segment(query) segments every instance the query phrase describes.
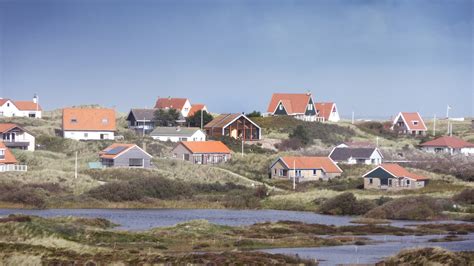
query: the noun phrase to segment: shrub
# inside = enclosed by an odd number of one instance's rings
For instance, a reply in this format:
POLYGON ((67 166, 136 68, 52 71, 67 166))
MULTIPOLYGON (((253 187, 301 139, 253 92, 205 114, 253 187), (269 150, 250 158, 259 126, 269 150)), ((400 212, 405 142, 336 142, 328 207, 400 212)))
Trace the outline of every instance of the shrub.
POLYGON ((449 208, 450 204, 448 200, 436 199, 426 196, 413 196, 411 197, 406 197, 389 201, 382 205, 371 210, 364 216, 369 218, 384 219, 413 220, 429 220, 439 218, 443 210, 449 208))
POLYGON ((458 203, 467 204, 474 204, 474 189, 465 189, 458 194, 453 197, 453 200, 458 203))
POLYGON ((308 130, 303 125, 299 125, 290 133, 289 138, 292 139, 296 139, 300 141, 303 145, 307 145, 313 142, 312 141, 310 138, 308 130))
POLYGON ((363 131, 368 133, 371 134, 381 136, 388 139, 394 139, 398 137, 398 134, 394 131, 390 130, 391 124, 391 122, 387 122, 367 121, 368 122, 357 123, 357 127, 363 131))
POLYGON ((368 200, 364 200, 358 201, 354 195, 354 194, 347 192, 327 200, 320 206, 319 211, 326 214, 337 215, 357 215, 364 214, 375 207, 375 203, 368 200))

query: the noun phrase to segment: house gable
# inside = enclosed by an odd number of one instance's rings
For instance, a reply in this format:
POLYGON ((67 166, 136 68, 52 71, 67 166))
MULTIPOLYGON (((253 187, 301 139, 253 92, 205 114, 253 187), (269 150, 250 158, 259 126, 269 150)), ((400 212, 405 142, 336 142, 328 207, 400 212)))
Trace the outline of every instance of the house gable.
POLYGON ((311 96, 310 98, 309 96, 309 99, 308 103, 306 107, 305 115, 309 116, 313 116, 316 115, 316 109, 311 96))
POLYGON ((285 107, 281 101, 280 101, 278 105, 277 106, 276 110, 274 112, 275 115, 288 115, 288 114, 285 107))

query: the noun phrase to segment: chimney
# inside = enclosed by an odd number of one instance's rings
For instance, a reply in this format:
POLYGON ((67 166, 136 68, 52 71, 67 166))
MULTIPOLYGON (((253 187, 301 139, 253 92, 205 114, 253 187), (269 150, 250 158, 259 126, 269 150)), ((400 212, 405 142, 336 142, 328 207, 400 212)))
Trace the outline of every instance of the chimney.
POLYGON ((38 98, 36 94, 34 94, 33 101, 36 105, 37 101, 38 98))
POLYGON ((179 127, 178 125, 176 128, 176 132, 177 130, 179 132, 181 129, 180 125, 179 127))
POLYGON ((311 92, 308 90, 306 94, 307 96, 311 96, 311 92))

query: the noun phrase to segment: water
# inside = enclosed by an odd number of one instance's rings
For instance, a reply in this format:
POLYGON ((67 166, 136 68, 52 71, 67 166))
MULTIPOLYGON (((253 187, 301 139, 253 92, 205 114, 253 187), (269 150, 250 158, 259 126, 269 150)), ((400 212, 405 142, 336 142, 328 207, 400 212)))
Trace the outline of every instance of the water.
MULTIPOLYGON (((77 217, 92 218, 101 217, 120 225, 115 229, 137 231, 150 229, 156 227, 170 226, 180 223, 198 219, 204 219, 216 224, 234 226, 250 225, 255 223, 266 222, 274 222, 284 220, 300 221, 306 223, 312 223, 341 226, 346 225, 351 225, 350 221, 357 217, 347 216, 337 216, 323 215, 310 212, 287 211, 275 210, 236 210, 214 209, 56 209, 36 210, 14 209, 0 209, 0 216, 6 216, 10 214, 22 214, 35 215, 43 217, 73 216, 77 217)), ((392 221, 391 226, 403 226, 421 223, 410 221, 392 221)))
POLYGON ((373 264, 382 260, 386 257, 397 254, 401 250, 406 248, 425 247, 441 247, 453 251, 469 251, 474 250, 474 234, 459 236, 467 240, 452 242, 443 242, 433 243, 427 241, 430 239, 444 237, 439 235, 421 236, 362 236, 368 237, 379 242, 373 244, 361 246, 350 245, 330 247, 308 248, 284 248, 260 250, 265 252, 277 254, 297 255, 301 258, 312 259, 316 259, 321 263, 318 265, 357 264, 373 264))

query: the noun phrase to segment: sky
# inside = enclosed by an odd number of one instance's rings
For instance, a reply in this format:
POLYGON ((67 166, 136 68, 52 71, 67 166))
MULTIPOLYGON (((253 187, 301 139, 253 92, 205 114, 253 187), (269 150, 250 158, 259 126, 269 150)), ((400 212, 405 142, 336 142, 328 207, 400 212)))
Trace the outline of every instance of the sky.
POLYGON ((123 112, 136 107, 151 108, 158 97, 186 97, 193 103, 205 103, 210 111, 215 113, 266 111, 272 92, 301 93, 311 91, 315 101, 335 101, 342 116, 350 117, 353 110, 357 117, 390 117, 401 111, 418 111, 424 116, 445 116, 447 105, 451 106, 450 117, 474 116, 474 47, 473 0, 404 0, 394 1, 320 0, 306 1, 175 0, 0 0, 0 97, 21 100, 31 99, 36 92, 44 109, 50 110, 67 106, 93 104, 116 108, 123 112))

